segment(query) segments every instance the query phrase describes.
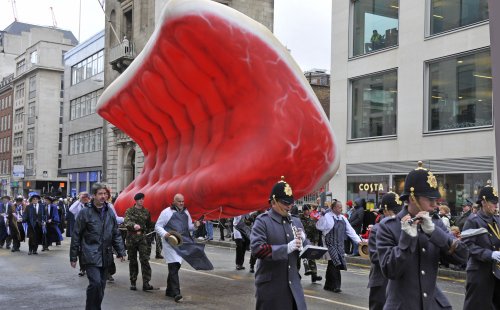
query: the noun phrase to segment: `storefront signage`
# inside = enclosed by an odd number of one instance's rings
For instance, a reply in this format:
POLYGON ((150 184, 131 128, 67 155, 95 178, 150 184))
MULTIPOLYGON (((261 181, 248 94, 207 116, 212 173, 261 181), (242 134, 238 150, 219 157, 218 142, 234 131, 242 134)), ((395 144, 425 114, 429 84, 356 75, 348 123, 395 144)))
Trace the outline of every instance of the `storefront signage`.
POLYGON ((359 191, 373 192, 376 191, 384 191, 384 188, 382 183, 360 183, 359 186, 359 191))

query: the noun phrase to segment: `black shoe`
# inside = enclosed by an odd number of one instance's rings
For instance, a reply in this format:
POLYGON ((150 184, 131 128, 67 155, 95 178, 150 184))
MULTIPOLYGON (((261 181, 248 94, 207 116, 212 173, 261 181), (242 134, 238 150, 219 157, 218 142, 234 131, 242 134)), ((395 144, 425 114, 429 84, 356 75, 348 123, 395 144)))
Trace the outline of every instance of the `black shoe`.
POLYGON ((157 259, 163 259, 164 257, 160 254, 158 254, 154 257, 157 259))
POLYGON ((137 290, 136 285, 135 283, 131 283, 130 288, 130 290, 136 291, 137 290))
POLYGON ((241 265, 237 265, 236 268, 236 270, 244 270, 245 268, 245 267, 241 265))
POLYGON ((11 249, 11 247, 10 246, 6 246, 6 249, 11 249))
POLYGON ((112 282, 114 282, 114 278, 110 275, 109 274, 107 281, 112 282))
POLYGON ((339 288, 337 288, 332 291, 336 293, 340 293, 343 291, 339 288))
POLYGON ((36 255, 38 254, 37 251, 32 251, 34 252, 31 254, 36 255))
POLYGON ((85 272, 86 271, 82 270, 77 274, 81 277, 85 276, 85 272))
POLYGON ((174 297, 174 301, 178 303, 182 302, 183 297, 181 296, 183 295, 177 295, 174 297))
POLYGON ((30 251, 29 250, 28 255, 32 255, 32 251, 30 251))
POLYGON ((322 277, 321 276, 313 275, 311 277, 313 283, 318 282, 316 281, 321 281, 322 279, 322 277))
POLYGON ((254 268, 255 267, 251 266, 249 271, 250 273, 254 273, 255 271, 254 272, 254 268))
POLYGON ((157 290, 160 288, 155 288, 150 284, 146 282, 146 283, 143 284, 143 291, 146 291, 157 290))

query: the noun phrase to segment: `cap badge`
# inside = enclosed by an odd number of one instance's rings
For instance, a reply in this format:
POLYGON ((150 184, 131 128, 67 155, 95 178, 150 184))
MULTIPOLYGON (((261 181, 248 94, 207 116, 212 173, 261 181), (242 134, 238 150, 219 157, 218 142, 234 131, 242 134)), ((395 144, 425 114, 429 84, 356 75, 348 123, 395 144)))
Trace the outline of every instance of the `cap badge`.
POLYGON ((427 182, 431 188, 437 188, 437 181, 435 177, 432 173, 433 172, 428 172, 427 182))
POLYGON ((397 194, 395 194, 395 201, 398 205, 402 205, 402 201, 400 200, 400 196, 397 194))
POLYGON ((292 188, 288 185, 290 184, 286 184, 284 188, 284 191, 287 196, 292 196, 292 188))

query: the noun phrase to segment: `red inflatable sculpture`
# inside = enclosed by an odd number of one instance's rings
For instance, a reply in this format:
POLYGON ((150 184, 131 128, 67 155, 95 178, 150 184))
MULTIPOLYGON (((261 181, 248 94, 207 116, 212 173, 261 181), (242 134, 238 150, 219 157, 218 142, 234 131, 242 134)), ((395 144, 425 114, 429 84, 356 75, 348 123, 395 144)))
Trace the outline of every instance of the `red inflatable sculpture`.
POLYGON ((288 52, 265 27, 229 7, 207 0, 171 0, 167 4, 157 28, 144 49, 127 70, 106 89, 99 101, 98 113, 132 138, 143 150, 145 157, 143 172, 121 193, 115 205, 121 215, 134 203, 133 197, 138 191, 145 194, 145 204, 155 220, 162 210, 171 203, 176 193, 182 193, 193 219, 205 214, 207 218, 231 217, 267 207, 269 192, 282 175, 292 187, 294 197, 299 198, 311 192, 331 179, 338 166, 338 152, 328 119, 303 74, 288 52))

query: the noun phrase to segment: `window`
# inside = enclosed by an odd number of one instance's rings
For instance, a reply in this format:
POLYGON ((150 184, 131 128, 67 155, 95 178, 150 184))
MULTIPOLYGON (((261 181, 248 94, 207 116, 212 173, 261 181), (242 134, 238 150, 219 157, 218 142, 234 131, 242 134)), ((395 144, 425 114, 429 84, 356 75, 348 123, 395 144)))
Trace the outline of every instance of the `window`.
POLYGON ((25 64, 25 59, 24 59, 20 61, 16 64, 16 71, 17 75, 18 75, 22 74, 25 70, 26 65, 25 64))
POLYGON ((490 50, 475 52, 476 53, 450 57, 440 61, 428 62, 429 87, 428 100, 428 131, 451 130, 492 125, 492 80, 490 50))
POLYGON ((13 158, 13 165, 23 165, 22 156, 16 156, 14 157, 13 158))
POLYGON ((24 82, 21 83, 16 86, 15 96, 15 100, 16 99, 24 98, 25 94, 24 92, 25 90, 25 86, 24 82))
POLYGON ((31 99, 35 98, 36 96, 36 75, 29 77, 29 94, 28 98, 31 99))
POLYGON ((34 167, 34 154, 32 153, 30 154, 26 154, 26 169, 33 169, 34 167))
POLYGON ((103 90, 98 90, 75 99, 70 101, 70 118, 71 120, 86 116, 95 113, 96 109, 96 105, 99 98, 103 90))
POLYGON ((351 139, 396 135, 397 119, 397 70, 391 71, 351 80, 352 96, 351 139))
POLYGON ((30 60, 31 64, 37 64, 38 62, 38 52, 36 51, 34 51, 30 53, 30 60))
POLYGON ((20 109, 16 109, 15 112, 14 123, 19 123, 23 122, 24 110, 24 108, 18 108, 20 109))
POLYGON ((27 143, 30 144, 34 143, 34 128, 28 128, 27 131, 27 143))
POLYGON ((23 142, 22 143, 23 137, 23 132, 18 132, 14 134, 14 147, 21 147, 23 142))
POLYGON ((75 65, 71 69, 71 85, 76 84, 93 76, 104 71, 104 51, 102 50, 97 53, 83 60, 75 65))
POLYGON ((353 38, 352 55, 355 56, 372 52, 384 48, 394 46, 398 44, 399 4, 399 0, 364 0, 362 1, 353 1, 353 38))
POLYGON ((488 0, 431 0, 430 19, 430 33, 432 35, 447 31, 465 26, 487 20, 489 18, 488 5, 488 0))
POLYGON ((102 127, 97 129, 91 130, 74 134, 69 136, 69 155, 73 155, 91 152, 100 151, 102 150, 102 127))

